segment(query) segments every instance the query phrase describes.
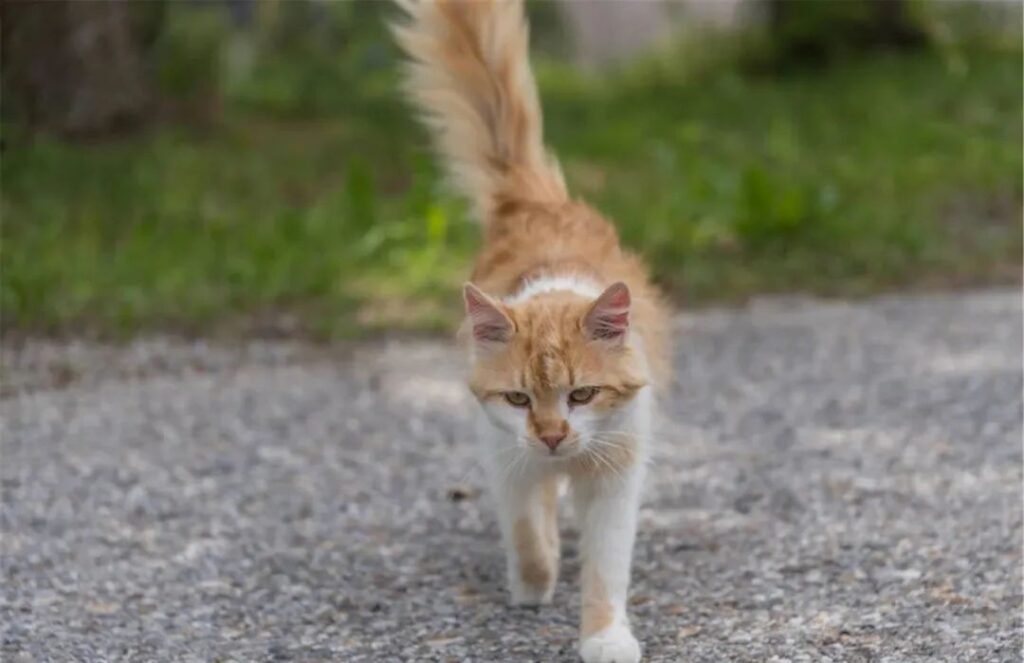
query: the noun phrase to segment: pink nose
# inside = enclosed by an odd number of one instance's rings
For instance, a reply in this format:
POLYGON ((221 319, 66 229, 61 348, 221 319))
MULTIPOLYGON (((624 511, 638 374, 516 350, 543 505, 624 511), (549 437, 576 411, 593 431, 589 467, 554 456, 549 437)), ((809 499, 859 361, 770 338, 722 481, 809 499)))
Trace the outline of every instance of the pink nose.
POLYGON ((539 437, 553 452, 559 444, 564 440, 566 436, 564 432, 557 433, 550 433, 539 435, 539 437))

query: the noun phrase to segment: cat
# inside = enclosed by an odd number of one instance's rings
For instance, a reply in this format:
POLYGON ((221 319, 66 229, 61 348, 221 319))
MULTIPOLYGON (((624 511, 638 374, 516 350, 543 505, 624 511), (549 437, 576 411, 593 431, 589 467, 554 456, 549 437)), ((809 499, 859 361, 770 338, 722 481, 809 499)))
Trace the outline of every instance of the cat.
POLYGON ((498 512, 512 602, 524 606, 551 602, 560 558, 557 511, 560 483, 571 483, 575 509, 580 520, 581 590, 580 657, 587 663, 628 663, 640 660, 641 647, 631 630, 626 608, 639 501, 651 442, 653 388, 666 382, 669 312, 640 259, 621 248, 615 228, 594 209, 569 196, 558 162, 543 146, 541 109, 528 57, 528 29, 521 0, 398 0, 407 20, 392 26, 396 39, 407 55, 405 91, 423 115, 453 186, 471 202, 473 214, 483 227, 483 245, 463 294, 466 317, 463 331, 470 357, 469 388, 480 404, 476 433, 498 512))

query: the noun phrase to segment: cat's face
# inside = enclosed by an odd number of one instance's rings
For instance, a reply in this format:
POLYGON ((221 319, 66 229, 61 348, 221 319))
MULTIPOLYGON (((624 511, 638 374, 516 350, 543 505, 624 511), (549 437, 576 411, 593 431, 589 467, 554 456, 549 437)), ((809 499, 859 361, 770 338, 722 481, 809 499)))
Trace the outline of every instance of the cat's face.
POLYGON ((470 386, 494 426, 517 440, 517 444, 540 457, 568 458, 587 451, 598 456, 602 450, 610 452, 622 446, 635 395, 648 381, 642 353, 638 352, 628 337, 629 292, 623 284, 615 284, 596 300, 567 292, 542 293, 515 305, 500 304, 469 285, 466 292, 467 310, 474 337, 473 365, 470 386))

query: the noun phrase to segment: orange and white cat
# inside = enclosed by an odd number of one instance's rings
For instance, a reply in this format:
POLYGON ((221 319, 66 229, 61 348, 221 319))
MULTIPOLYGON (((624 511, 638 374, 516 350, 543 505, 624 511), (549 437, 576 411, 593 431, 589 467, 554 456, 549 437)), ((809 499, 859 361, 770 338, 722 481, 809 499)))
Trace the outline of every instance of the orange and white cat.
POLYGON ((484 244, 464 293, 471 364, 470 388, 481 405, 477 434, 494 496, 508 561, 508 580, 514 604, 550 603, 558 571, 559 541, 556 517, 560 481, 569 479, 581 528, 582 589, 579 655, 588 663, 636 662, 642 651, 630 628, 626 607, 638 507, 651 438, 653 387, 667 377, 667 311, 639 259, 621 248, 615 228, 590 206, 569 197, 559 166, 543 145, 541 112, 528 57, 528 33, 521 0, 399 0, 410 20, 394 28, 397 40, 409 55, 406 92, 422 111, 454 186, 469 199, 484 230, 484 244))

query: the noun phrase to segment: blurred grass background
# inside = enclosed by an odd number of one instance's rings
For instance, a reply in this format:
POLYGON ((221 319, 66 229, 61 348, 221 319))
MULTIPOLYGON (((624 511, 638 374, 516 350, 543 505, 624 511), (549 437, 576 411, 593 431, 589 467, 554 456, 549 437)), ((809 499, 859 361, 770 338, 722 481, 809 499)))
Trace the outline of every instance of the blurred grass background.
MULTIPOLYGON (((461 203, 446 192, 421 131, 396 92, 398 54, 387 38, 383 22, 396 14, 387 3, 263 3, 254 19, 242 26, 221 6, 166 2, 147 45, 148 70, 160 101, 150 120, 133 129, 75 137, 25 128, 10 94, 4 94, 0 300, 4 332, 118 336, 156 330, 209 334, 348 336, 381 329, 436 330, 450 328, 459 308, 456 286, 464 279, 479 236, 461 203)), ((928 40, 917 48, 846 49, 832 38, 812 59, 793 53, 794 36, 753 27, 731 32, 688 34, 633 62, 588 74, 572 63, 554 5, 533 3, 535 63, 545 109, 547 139, 560 157, 573 189, 616 220, 625 243, 647 257, 658 280, 682 306, 740 302, 754 294, 787 292, 856 296, 887 290, 1019 282, 1021 253, 1022 147, 1022 55, 1019 33, 986 29, 976 7, 922 2, 915 16, 928 40)), ((826 29, 812 15, 809 34, 826 29)))

